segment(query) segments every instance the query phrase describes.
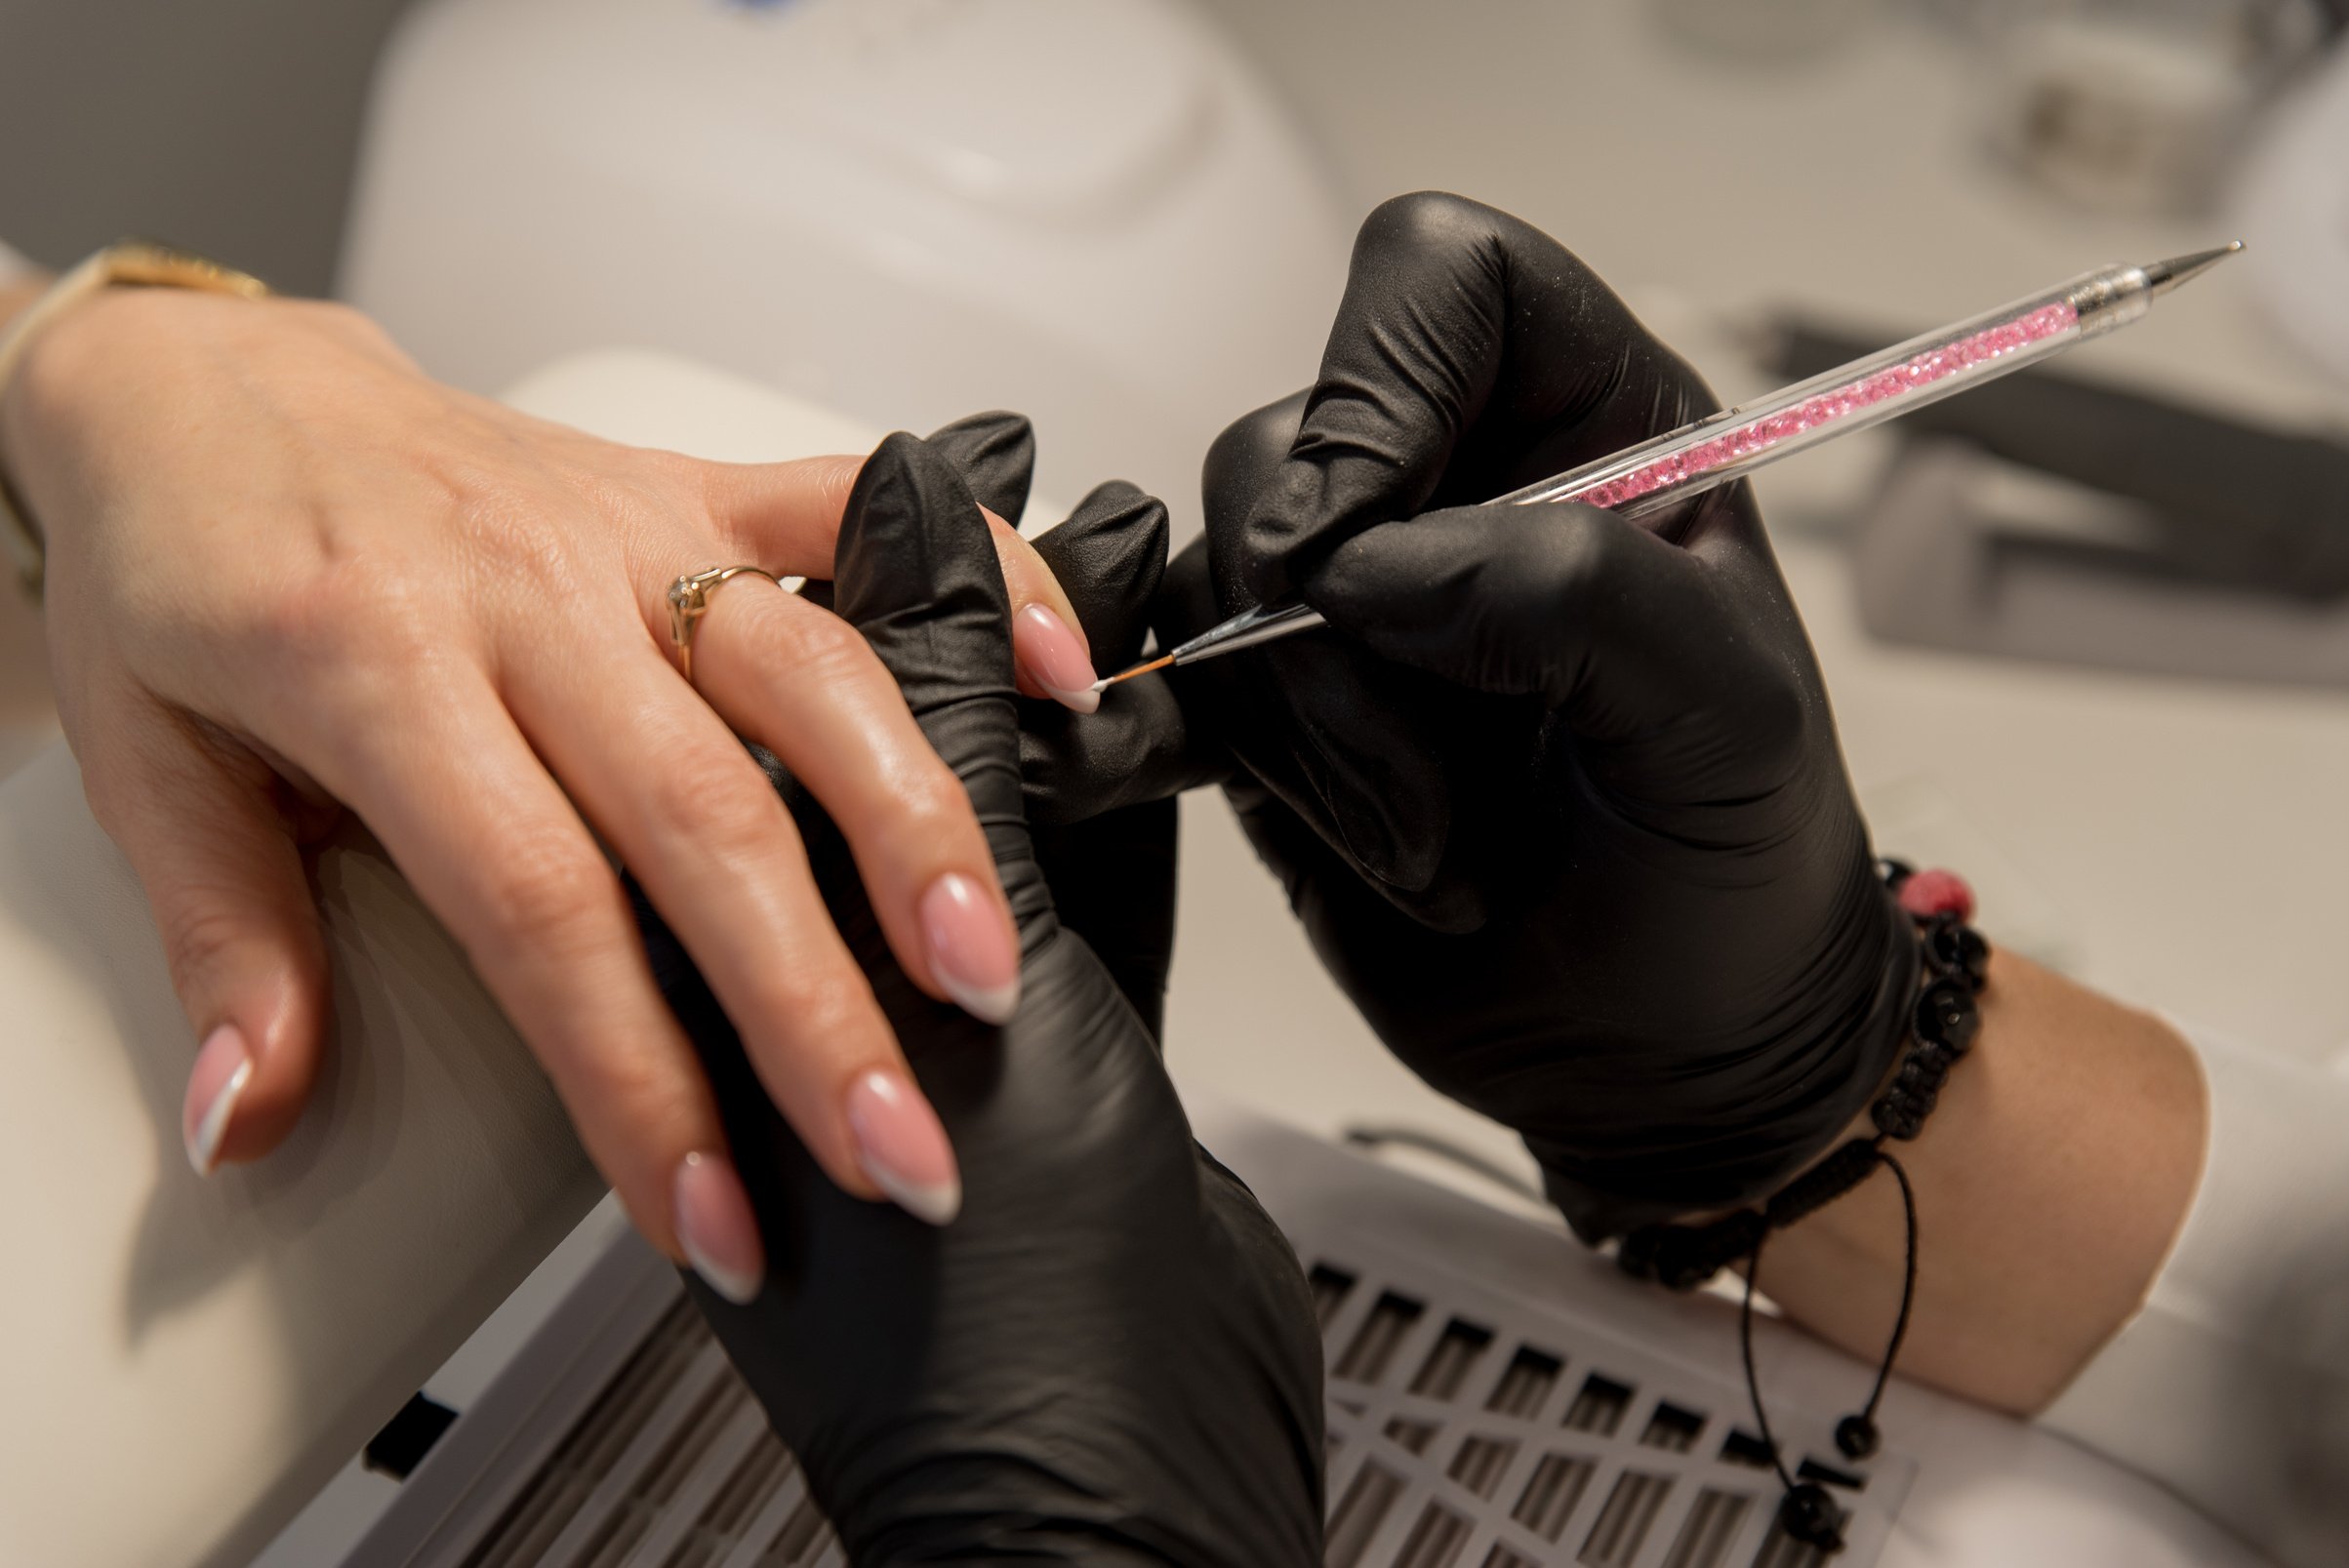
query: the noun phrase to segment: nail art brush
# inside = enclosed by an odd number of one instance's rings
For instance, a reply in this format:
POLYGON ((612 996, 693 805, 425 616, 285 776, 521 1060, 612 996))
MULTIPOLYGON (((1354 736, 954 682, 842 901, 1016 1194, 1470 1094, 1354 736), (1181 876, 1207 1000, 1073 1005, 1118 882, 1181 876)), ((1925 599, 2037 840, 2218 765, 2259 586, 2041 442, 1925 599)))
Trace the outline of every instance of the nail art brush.
MULTIPOLYGON (((1576 501, 1633 519, 1651 516, 1787 456, 1909 413, 2142 319, 2157 300, 2245 248, 2236 240, 2223 247, 2141 265, 2108 265, 1989 312, 1922 336, 1496 499, 1490 506, 1576 501)), ((1095 682, 1095 694, 1135 676, 1258 646, 1324 623, 1322 616, 1303 603, 1252 608, 1155 658, 1095 682)))

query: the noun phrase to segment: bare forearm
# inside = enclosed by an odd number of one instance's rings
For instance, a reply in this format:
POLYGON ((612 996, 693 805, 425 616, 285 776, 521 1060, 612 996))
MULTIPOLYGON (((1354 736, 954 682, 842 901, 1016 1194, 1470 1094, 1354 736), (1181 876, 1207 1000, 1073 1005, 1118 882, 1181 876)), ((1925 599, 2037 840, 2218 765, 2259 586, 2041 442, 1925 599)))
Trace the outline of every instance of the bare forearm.
MULTIPOLYGON (((2137 1308, 2183 1223, 2200 1176, 2208 1111, 2194 1052, 2167 1025, 2015 956, 1994 957, 1976 1046, 1953 1071, 1925 1130, 1914 1144, 1888 1146, 1914 1180, 1919 1215, 1919 1290, 1899 1367, 1908 1376, 2006 1410, 2033 1413, 2050 1402, 2137 1308)), ((1896 1311, 1903 1269, 1904 1230, 1897 1185, 1883 1174, 1768 1243, 1761 1287, 1797 1322, 1866 1358, 1879 1355, 1896 1311)))

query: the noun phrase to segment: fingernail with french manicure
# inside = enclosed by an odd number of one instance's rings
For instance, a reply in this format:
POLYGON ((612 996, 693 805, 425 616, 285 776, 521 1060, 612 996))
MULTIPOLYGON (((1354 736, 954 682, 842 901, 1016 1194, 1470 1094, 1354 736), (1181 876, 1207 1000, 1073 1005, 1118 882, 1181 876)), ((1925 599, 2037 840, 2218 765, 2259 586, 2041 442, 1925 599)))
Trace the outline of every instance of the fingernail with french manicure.
POLYGON ((209 1176, 216 1169, 223 1138, 242 1092, 251 1079, 254 1064, 241 1031, 232 1023, 218 1025, 203 1042, 191 1072, 182 1107, 182 1139, 189 1163, 198 1176, 209 1176))
POLYGON ((1020 952, 1017 939, 999 903, 989 897, 976 878, 955 871, 941 875, 920 898, 918 915, 934 977, 956 1004, 985 1023, 1006 1024, 1017 1011, 1020 992, 1020 952))
POLYGON ((1074 711, 1088 714, 1098 709, 1100 695, 1091 690, 1098 677, 1082 641, 1058 614, 1038 603, 1024 609, 1016 619, 1014 629, 1015 658, 1023 669, 1055 700, 1074 711))
POLYGON ((674 1222, 679 1243, 695 1272, 721 1297, 737 1306, 748 1306, 758 1296, 766 1269, 763 1247, 747 1193, 729 1158, 720 1152, 694 1152, 682 1159, 673 1183, 674 1222))
POLYGON ((942 1227, 956 1218, 963 1194, 956 1162, 941 1122, 919 1091, 902 1074, 875 1068, 856 1080, 851 1087, 845 1107, 863 1171, 887 1196, 913 1217, 942 1227))

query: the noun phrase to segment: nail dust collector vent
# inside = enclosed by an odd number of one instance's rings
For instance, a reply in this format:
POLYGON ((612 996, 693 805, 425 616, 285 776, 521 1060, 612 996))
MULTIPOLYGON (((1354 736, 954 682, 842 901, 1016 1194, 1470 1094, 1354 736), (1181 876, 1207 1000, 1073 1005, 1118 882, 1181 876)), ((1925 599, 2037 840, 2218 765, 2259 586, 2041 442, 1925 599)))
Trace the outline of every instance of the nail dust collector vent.
MULTIPOLYGON (((1340 1240, 1306 1250, 1328 1357, 1328 1568, 1812 1568, 1827 1558, 1786 1538, 1775 1525, 1779 1489, 1741 1387, 1694 1372, 1559 1311, 1542 1309, 1387 1255, 1372 1244, 1340 1240)), ((1853 1518, 1840 1566, 1874 1562, 1915 1466, 1897 1454, 1855 1467, 1831 1446, 1831 1423, 1773 1399, 1770 1411, 1793 1465, 1825 1485, 1853 1518)))
MULTIPOLYGON (((1827 1560, 1775 1530, 1777 1483, 1751 1425, 1744 1389, 1572 1309, 1480 1284, 1458 1258, 1431 1258, 1428 1228, 1398 1248, 1390 1205, 1347 1199, 1344 1159, 1288 1132, 1257 1133, 1249 1147, 1298 1146, 1296 1165, 1319 1173, 1318 1186, 1299 1186, 1296 1170, 1235 1160, 1307 1260, 1328 1361, 1328 1568, 1816 1568, 1827 1560)), ((597 1263, 536 1338, 427 1457, 346 1568, 846 1568, 845 1556, 782 1447, 664 1262, 626 1237, 597 1263)), ((1916 1469, 1897 1453, 1858 1467, 1834 1458, 1830 1421, 1774 1398, 1770 1409, 1792 1464, 1825 1484, 1853 1517, 1837 1568, 1869 1568, 1916 1469)), ((1559 1239, 1526 1226, 1529 1248, 1557 1248, 1559 1239)))

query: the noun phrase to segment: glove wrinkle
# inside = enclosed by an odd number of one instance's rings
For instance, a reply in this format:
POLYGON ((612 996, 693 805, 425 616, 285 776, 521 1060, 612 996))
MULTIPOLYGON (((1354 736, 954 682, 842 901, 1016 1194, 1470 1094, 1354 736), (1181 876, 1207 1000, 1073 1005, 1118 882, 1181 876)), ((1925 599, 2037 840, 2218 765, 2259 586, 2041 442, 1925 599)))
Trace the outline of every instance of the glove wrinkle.
POLYGON ((705 1064, 769 1255, 768 1285, 750 1306, 736 1307, 688 1275, 695 1299, 768 1414, 858 1567, 990 1560, 1169 1568, 1313 1568, 1320 1562, 1321 1355, 1310 1295, 1294 1254, 1248 1193, 1198 1150, 1144 1024, 1082 939, 1062 927, 1021 816, 1006 595, 984 519, 945 454, 899 434, 868 460, 842 520, 837 603, 902 681, 928 739, 972 792, 1022 932, 1023 990, 1018 1016, 997 1029, 924 995, 895 964, 842 836, 804 794, 771 771, 794 808, 817 882, 954 1146, 965 1188, 961 1216, 942 1229, 842 1192, 825 1177, 769 1100, 734 1028, 668 928, 637 899, 654 973, 705 1064))
POLYGON ((1823 683, 1746 485, 1724 486, 1653 530, 1569 503, 1493 512, 1476 504, 1685 423, 1719 406, 1705 384, 1563 247, 1515 219, 1457 197, 1426 192, 1385 204, 1366 221, 1316 387, 1246 417, 1217 439, 1204 465, 1208 602, 1168 601, 1157 629, 1163 643, 1272 595, 1298 589, 1332 629, 1193 666, 1176 679, 1188 713, 1209 712, 1239 770, 1226 792, 1333 976, 1394 1052, 1431 1084, 1524 1135, 1555 1200, 1586 1237, 1759 1197, 1827 1146, 1874 1092, 1901 1039, 1915 959, 1903 920, 1883 895, 1838 747, 1823 683))

